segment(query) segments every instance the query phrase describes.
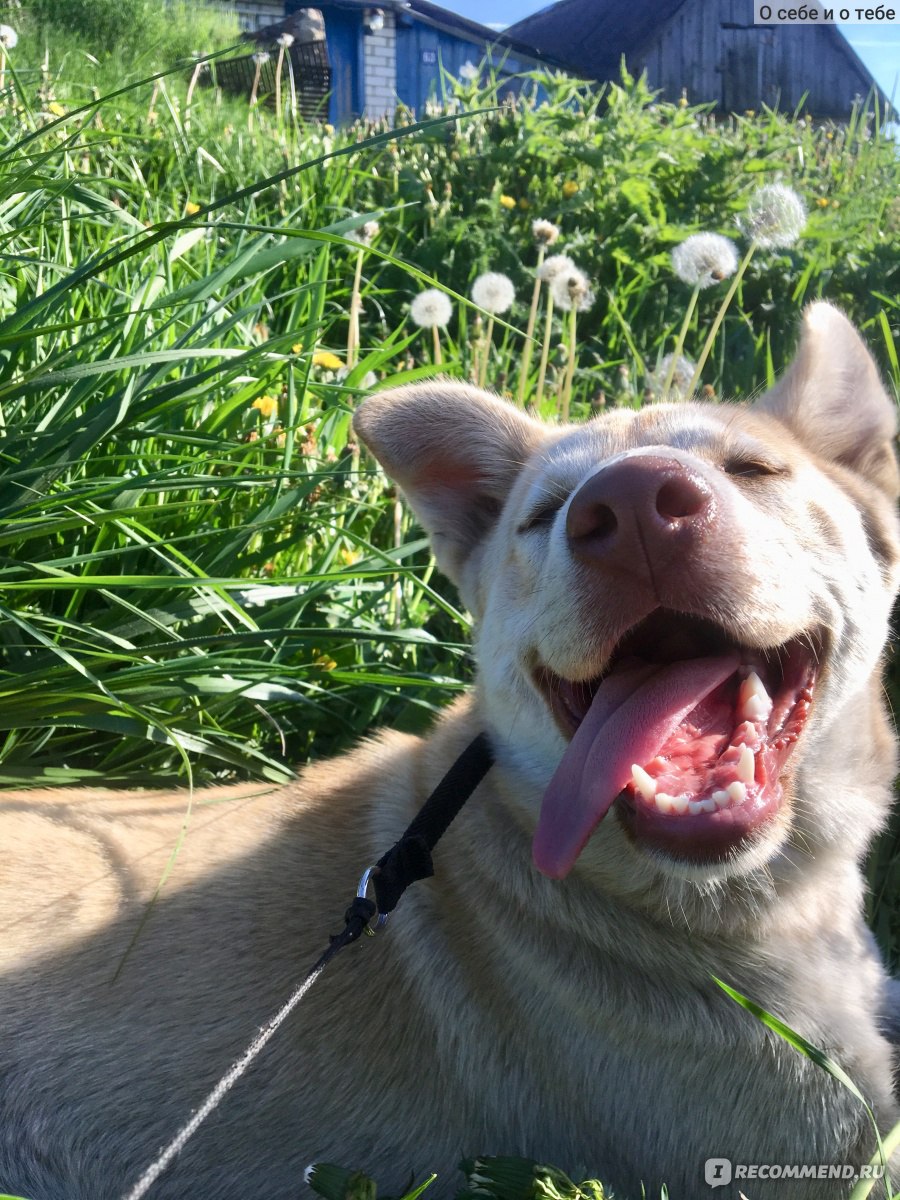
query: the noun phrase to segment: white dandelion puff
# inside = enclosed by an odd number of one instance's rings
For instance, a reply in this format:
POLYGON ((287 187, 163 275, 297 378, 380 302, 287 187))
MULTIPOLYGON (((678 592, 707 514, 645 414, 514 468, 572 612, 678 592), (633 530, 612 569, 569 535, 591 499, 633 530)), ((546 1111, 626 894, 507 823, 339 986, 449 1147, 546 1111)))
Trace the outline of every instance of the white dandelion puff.
POLYGON ((444 327, 449 323, 453 311, 452 304, 448 296, 441 290, 434 288, 419 293, 412 301, 410 311, 411 318, 416 325, 423 328, 444 327))
POLYGON ((262 50, 255 53, 252 56, 254 62, 257 66, 261 66, 270 60, 270 52, 262 50))
POLYGON ((536 241, 541 245, 548 247, 554 244, 558 239, 560 235, 560 228, 550 221, 543 219, 537 219, 532 224, 532 234, 536 241))
POLYGON ((486 272, 476 278, 471 289, 471 296, 475 304, 491 314, 498 314, 507 311, 515 301, 515 288, 510 278, 502 273, 492 272, 486 272))
POLYGON ((558 254, 547 258, 537 271, 537 275, 540 280, 549 284, 560 272, 576 269, 573 261, 568 255, 558 254))
POLYGON ((690 236, 673 250, 671 257, 673 270, 678 278, 688 285, 707 288, 734 274, 738 265, 737 247, 729 238, 713 233, 698 233, 690 236))
POLYGON ((289 49, 294 43, 295 39, 292 34, 286 32, 283 33, 276 39, 277 45, 283 49, 289 49))
POLYGON ((479 74, 479 69, 470 61, 468 60, 459 67, 459 78, 467 82, 471 82, 478 78, 479 74))
POLYGON ((575 266, 555 273, 550 283, 550 289, 554 305, 563 311, 585 311, 591 307, 595 299, 588 277, 575 266))
POLYGON ((694 375, 695 365, 683 355, 666 354, 659 362, 655 370, 648 378, 649 386, 654 393, 664 398, 683 397, 689 394, 694 375))
POLYGON ((790 247, 799 239, 807 221, 807 213, 803 201, 794 190, 784 184, 768 184, 760 188, 753 194, 739 223, 744 233, 763 249, 790 247))
POLYGON ((380 231, 380 224, 376 221, 368 221, 359 227, 346 233, 345 236, 350 240, 354 241, 363 246, 369 246, 380 231))
POLYGON ((0 46, 7 50, 13 49, 17 45, 18 39, 18 35, 14 29, 10 26, 5 24, 0 24, 0 46))

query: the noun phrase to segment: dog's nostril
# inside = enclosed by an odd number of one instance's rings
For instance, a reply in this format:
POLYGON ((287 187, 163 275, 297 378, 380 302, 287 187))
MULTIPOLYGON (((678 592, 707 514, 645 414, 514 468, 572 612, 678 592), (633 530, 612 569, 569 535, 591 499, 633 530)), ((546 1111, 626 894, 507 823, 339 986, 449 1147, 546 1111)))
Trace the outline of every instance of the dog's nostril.
POLYGON ((688 517, 697 515, 705 508, 709 500, 709 492, 688 476, 668 480, 660 489, 656 498, 656 510, 660 517, 671 519, 688 517))

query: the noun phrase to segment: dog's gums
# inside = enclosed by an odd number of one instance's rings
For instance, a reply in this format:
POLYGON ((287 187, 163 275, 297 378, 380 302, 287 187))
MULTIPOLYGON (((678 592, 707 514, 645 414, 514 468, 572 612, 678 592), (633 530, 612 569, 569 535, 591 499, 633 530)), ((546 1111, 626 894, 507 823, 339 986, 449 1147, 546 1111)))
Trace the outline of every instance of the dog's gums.
POLYGON ((783 800, 783 778, 792 751, 807 721, 821 656, 821 637, 798 637, 775 649, 761 650, 741 646, 710 622, 659 610, 625 636, 601 675, 583 682, 567 681, 542 665, 533 674, 556 722, 571 743, 544 797, 534 848, 535 862, 546 875, 565 876, 595 828, 613 806, 627 832, 640 844, 700 863, 725 858, 776 815, 783 800))

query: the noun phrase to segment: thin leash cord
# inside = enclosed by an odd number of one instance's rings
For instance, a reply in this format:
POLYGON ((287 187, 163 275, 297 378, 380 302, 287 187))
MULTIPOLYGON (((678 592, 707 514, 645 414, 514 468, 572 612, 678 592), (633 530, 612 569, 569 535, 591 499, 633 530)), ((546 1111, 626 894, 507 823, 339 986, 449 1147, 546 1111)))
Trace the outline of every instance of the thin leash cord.
POLYGON ((238 1081, 317 979, 327 963, 321 961, 297 988, 275 1016, 259 1032, 242 1055, 222 1077, 201 1106, 147 1169, 133 1188, 124 1196, 122 1200, 141 1200, 173 1159, 177 1156, 207 1117, 216 1109, 232 1086, 238 1081))

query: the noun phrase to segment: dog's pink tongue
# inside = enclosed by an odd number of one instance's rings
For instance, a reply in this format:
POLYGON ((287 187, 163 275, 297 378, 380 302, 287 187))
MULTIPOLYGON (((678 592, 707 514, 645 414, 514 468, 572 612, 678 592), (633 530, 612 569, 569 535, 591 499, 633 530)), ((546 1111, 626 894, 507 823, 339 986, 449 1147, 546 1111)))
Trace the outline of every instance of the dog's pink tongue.
POLYGON ((533 844, 533 860, 540 871, 549 877, 562 878, 569 872, 586 842, 632 775, 632 765, 649 763, 691 710, 738 669, 739 657, 736 653, 672 663, 657 668, 643 664, 617 672, 601 684, 589 709, 571 741, 545 793, 533 844))

